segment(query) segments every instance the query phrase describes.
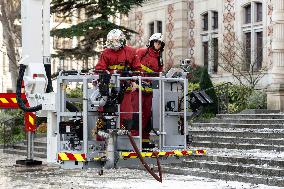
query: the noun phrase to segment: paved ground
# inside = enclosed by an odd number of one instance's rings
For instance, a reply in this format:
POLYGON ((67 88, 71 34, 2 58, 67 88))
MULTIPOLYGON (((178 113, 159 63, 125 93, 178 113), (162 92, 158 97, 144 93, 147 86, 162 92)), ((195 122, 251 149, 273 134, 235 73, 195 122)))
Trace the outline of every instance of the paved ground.
POLYGON ((93 169, 85 170, 63 170, 55 165, 46 165, 46 163, 42 166, 38 167, 28 168, 21 166, 15 165, 15 160, 22 159, 26 157, 13 155, 3 154, 0 150, 0 189, 51 189, 56 188, 69 189, 76 188, 91 189, 95 188, 106 189, 112 188, 121 189, 126 189, 130 188, 137 189, 151 189, 166 188, 171 189, 175 188, 182 189, 247 189, 280 189, 280 187, 273 187, 262 185, 252 185, 247 183, 233 182, 228 182, 197 177, 167 174, 162 175, 164 176, 163 183, 160 183, 154 180, 147 172, 139 170, 122 169, 110 170, 105 170, 104 175, 100 176, 98 175, 97 170, 93 169))

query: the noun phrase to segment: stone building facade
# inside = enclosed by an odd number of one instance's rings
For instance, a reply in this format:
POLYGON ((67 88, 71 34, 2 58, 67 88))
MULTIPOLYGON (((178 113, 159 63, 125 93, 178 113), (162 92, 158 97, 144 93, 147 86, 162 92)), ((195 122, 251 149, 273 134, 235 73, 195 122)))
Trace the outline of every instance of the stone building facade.
POLYGON ((202 66, 208 66, 208 70, 215 82, 226 81, 234 81, 232 74, 224 70, 220 65, 220 49, 224 49, 231 46, 235 46, 236 42, 243 45, 250 62, 254 62, 256 71, 264 70, 265 76, 262 78, 257 87, 266 89, 268 93, 268 107, 271 109, 279 109, 284 110, 283 90, 284 76, 284 34, 284 0, 149 0, 144 3, 142 7, 136 7, 130 14, 128 20, 128 25, 139 33, 131 39, 131 44, 137 47, 145 46, 150 35, 155 32, 162 32, 164 35, 166 46, 164 54, 164 59, 167 67, 180 63, 181 60, 188 59, 193 63, 202 66))

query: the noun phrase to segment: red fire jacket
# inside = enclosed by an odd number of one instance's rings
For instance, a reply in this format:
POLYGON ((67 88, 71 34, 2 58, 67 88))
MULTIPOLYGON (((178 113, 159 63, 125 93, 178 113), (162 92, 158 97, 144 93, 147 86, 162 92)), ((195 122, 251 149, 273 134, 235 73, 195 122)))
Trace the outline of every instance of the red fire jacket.
MULTIPOLYGON (((141 70, 141 72, 146 73, 144 76, 148 76, 150 77, 154 75, 147 75, 147 73, 160 72, 162 72, 163 68, 163 66, 160 66, 158 62, 159 54, 159 52, 154 50, 153 48, 141 48, 136 51, 136 62, 140 62, 141 70)), ((152 93, 151 81, 145 80, 143 80, 141 89, 143 93, 152 93)))
POLYGON ((150 73, 153 72, 162 72, 163 68, 163 66, 159 66, 158 63, 159 52, 156 51, 152 48, 140 48, 142 49, 138 49, 136 53, 137 54, 138 62, 142 63, 141 64, 141 68, 142 72, 150 73))
POLYGON ((131 47, 127 46, 125 46, 125 47, 117 51, 115 51, 111 49, 108 48, 104 50, 101 54, 100 58, 96 66, 95 67, 96 70, 109 70, 112 74, 114 70, 122 71, 123 70, 127 67, 128 67, 133 71, 139 71, 140 69, 140 67, 139 62, 136 61, 135 56, 135 49, 131 47))

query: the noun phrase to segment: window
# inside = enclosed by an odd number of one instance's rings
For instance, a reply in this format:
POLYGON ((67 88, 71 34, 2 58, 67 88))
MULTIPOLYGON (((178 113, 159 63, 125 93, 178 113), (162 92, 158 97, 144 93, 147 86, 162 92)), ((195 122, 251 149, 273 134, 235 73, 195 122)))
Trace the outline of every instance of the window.
POLYGON ((246 65, 244 65, 244 69, 247 70, 251 69, 256 70, 261 69, 262 65, 263 57, 262 51, 263 53, 263 22, 262 24, 263 18, 263 8, 262 3, 256 2, 252 2, 244 7, 245 17, 245 22, 243 26, 242 25, 244 36, 244 43, 245 49, 246 65))
POLYGON ((256 3, 256 20, 257 22, 261 22, 262 20, 262 13, 263 15, 262 10, 262 3, 256 3))
POLYGON ((162 30, 162 21, 154 21, 150 23, 149 24, 149 36, 153 35, 155 33, 163 33, 162 30))
POLYGON ((205 13, 203 16, 203 31, 208 31, 208 13, 205 13))
POLYGON ((218 38, 213 38, 212 40, 213 56, 213 72, 216 73, 218 72, 218 38))
POLYGON ((71 24, 72 22, 72 16, 65 15, 62 13, 55 13, 54 16, 54 22, 59 23, 63 22, 61 23, 71 24))
POLYGON ((204 62, 204 67, 207 67, 208 69, 208 64, 209 60, 208 57, 209 59, 208 52, 209 54, 208 49, 209 51, 208 46, 208 42, 203 42, 203 48, 204 62))
POLYGON ((212 29, 218 29, 218 12, 214 11, 213 14, 213 18, 212 16, 213 22, 212 20, 213 26, 212 24, 212 29))
POLYGON ((219 72, 218 71, 218 20, 218 12, 216 11, 210 11, 203 13, 201 16, 201 23, 203 23, 202 28, 203 32, 201 34, 203 49, 204 67, 207 67, 210 74, 219 72))
POLYGON ((250 4, 246 6, 245 9, 245 23, 247 24, 251 23, 251 4, 250 4))
POLYGON ((263 55, 263 32, 257 32, 256 35, 256 69, 260 69, 262 67, 263 55))
POLYGON ((72 47, 72 39, 66 38, 62 38, 54 37, 53 40, 53 48, 56 49, 71 49, 72 47))
POLYGON ((155 33, 154 30, 154 22, 151 22, 149 25, 149 34, 150 36, 154 34, 155 33))
POLYGON ((245 62, 244 68, 242 69, 246 70, 249 70, 251 62, 251 33, 249 32, 247 33, 245 33, 245 54, 246 58, 244 64, 245 62))
POLYGON ((157 21, 157 31, 158 33, 162 33, 162 21, 157 21))

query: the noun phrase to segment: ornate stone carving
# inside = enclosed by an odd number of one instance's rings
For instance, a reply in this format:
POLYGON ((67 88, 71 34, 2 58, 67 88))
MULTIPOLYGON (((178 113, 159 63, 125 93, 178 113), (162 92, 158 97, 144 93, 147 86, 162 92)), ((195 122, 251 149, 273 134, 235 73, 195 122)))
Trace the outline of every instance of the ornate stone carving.
POLYGON ((173 40, 174 22, 174 16, 173 18, 174 10, 174 6, 173 4, 169 4, 167 9, 168 17, 166 28, 168 34, 167 35, 166 45, 167 47, 167 60, 166 67, 172 67, 174 63, 173 56, 174 41, 173 40))
POLYGON ((230 48, 234 45, 235 39, 235 31, 234 27, 235 21, 235 0, 225 0, 225 4, 223 16, 224 30, 223 36, 224 46, 226 48, 230 48))
POLYGON ((267 3, 267 18, 268 22, 267 29, 267 61, 268 65, 272 65, 272 45, 273 29, 272 17, 273 9, 272 0, 268 0, 267 3))
POLYGON ((135 41, 136 46, 139 47, 145 46, 145 44, 143 42, 144 31, 143 26, 143 15, 142 11, 139 11, 135 13, 136 27, 137 28, 135 28, 138 33, 136 36, 135 41))
POLYGON ((194 10, 194 0, 189 0, 188 5, 188 11, 189 9, 188 16, 188 20, 189 36, 188 45, 189 53, 188 51, 189 59, 190 59, 192 64, 196 63, 195 62, 194 52, 195 44, 195 35, 194 31, 195 27, 194 10))

